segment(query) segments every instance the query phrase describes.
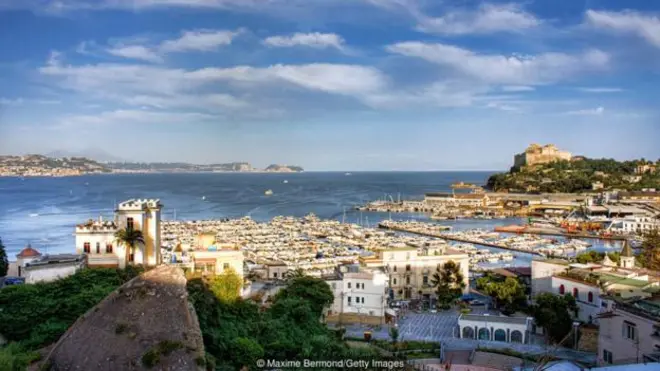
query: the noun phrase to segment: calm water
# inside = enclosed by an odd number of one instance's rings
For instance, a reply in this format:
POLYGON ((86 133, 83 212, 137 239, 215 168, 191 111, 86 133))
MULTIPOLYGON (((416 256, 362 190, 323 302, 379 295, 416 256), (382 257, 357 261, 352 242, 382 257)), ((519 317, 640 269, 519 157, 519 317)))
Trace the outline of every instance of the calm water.
MULTIPOLYGON (((20 249, 29 243, 41 251, 52 253, 71 252, 74 247, 74 225, 101 215, 110 219, 115 204, 128 198, 159 198, 165 206, 162 218, 186 220, 249 216, 258 221, 266 221, 277 215, 303 216, 311 212, 323 218, 343 219, 346 208, 345 221, 372 225, 390 216, 379 213, 359 213, 351 208, 367 201, 387 197, 406 199, 420 199, 426 191, 450 191, 450 185, 456 181, 484 184, 491 173, 485 172, 373 172, 352 173, 349 177, 343 173, 306 172, 298 174, 256 174, 234 173, 198 174, 126 174, 87 176, 63 178, 0 178, 0 234, 11 261, 20 249), (273 190, 272 196, 263 195, 267 189, 273 190)), ((511 224, 513 220, 479 221, 474 219, 442 223, 453 225, 455 229, 476 228, 491 228, 498 224, 511 224)), ((392 214, 392 219, 411 219, 428 220, 425 214, 392 214)), ((522 256, 521 260, 528 260, 530 256, 522 256)))

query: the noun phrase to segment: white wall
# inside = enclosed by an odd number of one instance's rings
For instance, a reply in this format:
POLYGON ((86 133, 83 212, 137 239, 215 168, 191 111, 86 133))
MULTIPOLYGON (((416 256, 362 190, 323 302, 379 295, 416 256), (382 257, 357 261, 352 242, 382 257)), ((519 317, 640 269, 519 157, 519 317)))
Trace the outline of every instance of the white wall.
POLYGON ((384 316, 384 310, 386 306, 387 295, 386 291, 387 287, 387 276, 379 272, 374 272, 370 278, 360 278, 366 273, 345 273, 342 280, 330 280, 326 281, 330 286, 333 292, 335 298, 331 309, 333 313, 350 313, 380 317, 384 316))
POLYGON ((574 289, 577 288, 578 292, 578 297, 576 298, 576 302, 579 309, 577 319, 586 323, 588 323, 590 319, 594 323, 598 323, 596 316, 602 311, 601 308, 600 288, 596 285, 592 285, 578 282, 560 277, 552 277, 552 292, 555 294, 560 295, 560 288, 562 284, 564 287, 564 294, 568 294, 573 295, 574 289), (591 293, 593 301, 589 302, 589 293, 591 293))
POLYGON ((555 274, 565 271, 568 267, 568 264, 558 264, 540 260, 532 260, 531 267, 531 292, 532 298, 541 293, 546 292, 553 292, 552 285, 552 281, 551 277, 555 274))
POLYGON ((90 242, 89 265, 92 266, 102 264, 118 264, 118 268, 125 268, 125 247, 116 243, 114 235, 114 231, 100 232, 87 232, 77 231, 75 240, 76 250, 76 254, 84 254, 84 242, 90 242), (113 247, 111 254, 106 253, 106 245, 110 243, 113 247), (100 254, 97 254, 96 249, 97 243, 100 244, 100 254))
POLYGON ((27 284, 32 284, 40 282, 49 282, 72 275, 81 268, 80 264, 76 265, 72 264, 55 264, 45 267, 34 267, 24 271, 27 284))

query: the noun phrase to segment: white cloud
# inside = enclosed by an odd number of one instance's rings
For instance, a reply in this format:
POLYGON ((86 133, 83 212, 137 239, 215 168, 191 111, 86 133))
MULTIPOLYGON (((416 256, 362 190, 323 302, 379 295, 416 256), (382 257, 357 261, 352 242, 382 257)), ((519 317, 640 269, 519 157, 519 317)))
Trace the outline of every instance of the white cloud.
POLYGON ((596 28, 607 29, 618 32, 633 34, 641 37, 654 46, 660 47, 660 18, 656 16, 646 15, 632 11, 625 11, 619 12, 603 11, 587 10, 586 15, 587 21, 596 28))
POLYGON ((610 93, 623 92, 624 90, 620 88, 602 87, 580 87, 582 88, 577 88, 577 90, 587 93, 610 93))
POLYGON ((436 43, 426 43, 413 41, 399 43, 387 46, 388 51, 406 56, 417 57, 442 66, 454 69, 468 76, 493 84, 532 85, 547 84, 566 79, 576 74, 606 67, 610 56, 599 50, 590 50, 578 55, 571 55, 563 53, 546 53, 533 56, 513 55, 509 56, 489 54, 480 54, 451 45, 436 43))
POLYGON ((520 92, 533 91, 536 89, 535 88, 531 86, 519 85, 509 85, 501 87, 501 90, 507 92, 520 92))
POLYGON ((483 34, 506 31, 511 32, 517 32, 529 29, 540 25, 541 21, 531 14, 523 10, 520 5, 511 3, 512 4, 483 4, 475 10, 463 10, 449 11, 442 16, 436 18, 420 15, 417 17, 419 23, 417 28, 421 31, 451 35, 474 34, 483 34))
POLYGON ((275 47, 283 47, 304 46, 321 49, 328 48, 335 48, 339 50, 343 50, 345 42, 341 36, 333 33, 320 33, 316 32, 314 33, 296 33, 290 36, 272 36, 263 40, 263 43, 268 46, 275 47))
POLYGON ((498 102, 491 102, 486 105, 486 108, 499 109, 497 110, 516 112, 522 110, 518 107, 516 107, 511 105, 498 102))
POLYGON ((571 115, 587 115, 585 116, 602 115, 605 111, 604 107, 601 106, 593 109, 585 109, 573 111, 569 111, 565 113, 571 115))
POLYGON ((112 55, 129 59, 133 59, 146 61, 154 63, 163 63, 163 58, 159 55, 153 51, 146 47, 138 45, 118 45, 105 50, 112 55))
POLYGON ((241 30, 236 31, 216 30, 195 30, 193 31, 184 31, 180 38, 173 40, 168 40, 161 43, 159 50, 164 53, 192 51, 200 51, 204 52, 213 51, 222 46, 231 44, 234 38, 242 32, 241 30))
POLYGON ((199 113, 177 112, 158 112, 146 110, 120 110, 106 111, 96 115, 72 115, 60 119, 60 125, 65 126, 109 125, 120 125, 169 124, 184 124, 218 119, 218 116, 199 113))

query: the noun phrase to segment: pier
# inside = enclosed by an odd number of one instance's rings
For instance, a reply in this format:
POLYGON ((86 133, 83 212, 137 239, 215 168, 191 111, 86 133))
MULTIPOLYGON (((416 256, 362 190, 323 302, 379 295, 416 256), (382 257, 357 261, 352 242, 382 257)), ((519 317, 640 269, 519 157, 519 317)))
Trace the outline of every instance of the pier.
POLYGON ((494 232, 523 234, 531 234, 553 236, 557 236, 569 238, 581 238, 596 239, 616 241, 623 241, 627 239, 623 236, 611 235, 612 236, 583 233, 569 233, 547 229, 534 227, 513 225, 511 226, 502 226, 494 228, 494 232))
POLYGON ((399 227, 387 225, 386 223, 378 223, 379 228, 408 233, 429 237, 433 237, 456 242, 467 243, 489 247, 525 253, 534 255, 543 256, 543 254, 532 250, 528 250, 511 247, 494 243, 464 239, 438 233, 425 232, 407 229, 399 227))

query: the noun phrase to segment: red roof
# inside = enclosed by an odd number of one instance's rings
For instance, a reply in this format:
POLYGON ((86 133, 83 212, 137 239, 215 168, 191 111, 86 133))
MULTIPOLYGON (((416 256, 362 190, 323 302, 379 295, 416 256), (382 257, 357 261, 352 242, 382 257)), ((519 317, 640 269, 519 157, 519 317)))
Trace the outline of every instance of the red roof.
POLYGON ((41 256, 41 253, 35 249, 34 249, 29 245, 16 255, 18 259, 19 258, 34 257, 41 256))

